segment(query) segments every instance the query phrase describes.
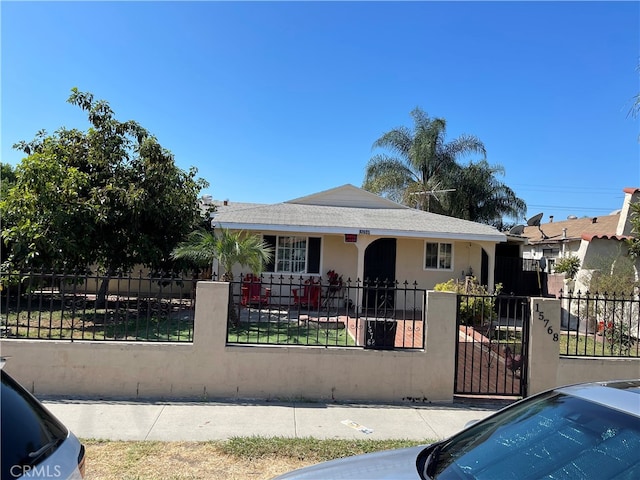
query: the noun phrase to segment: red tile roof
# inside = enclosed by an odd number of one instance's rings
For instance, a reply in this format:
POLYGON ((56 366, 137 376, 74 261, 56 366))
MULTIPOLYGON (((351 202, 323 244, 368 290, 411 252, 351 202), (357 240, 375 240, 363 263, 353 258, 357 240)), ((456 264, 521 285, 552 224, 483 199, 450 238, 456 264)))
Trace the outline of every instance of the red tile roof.
POLYGON ((593 234, 583 234, 581 238, 584 240, 591 242, 594 239, 613 239, 621 241, 633 238, 633 237, 625 235, 615 235, 599 234, 601 235, 593 234))

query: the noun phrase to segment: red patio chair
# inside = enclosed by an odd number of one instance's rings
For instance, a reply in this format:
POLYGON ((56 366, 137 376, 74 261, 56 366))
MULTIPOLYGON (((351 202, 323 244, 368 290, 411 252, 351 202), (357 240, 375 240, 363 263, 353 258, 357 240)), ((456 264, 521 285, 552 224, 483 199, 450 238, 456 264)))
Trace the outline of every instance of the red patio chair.
POLYGON ((245 276, 243 280, 243 284, 241 288, 242 297, 241 300, 241 305, 245 307, 254 306, 263 306, 269 304, 271 289, 266 287, 262 295, 262 283, 260 277, 257 276, 250 273, 245 276))
POLYGON ((321 290, 321 283, 313 278, 310 278, 304 282, 303 290, 301 295, 297 294, 299 289, 291 289, 294 297, 294 305, 302 307, 318 309, 320 304, 321 290))

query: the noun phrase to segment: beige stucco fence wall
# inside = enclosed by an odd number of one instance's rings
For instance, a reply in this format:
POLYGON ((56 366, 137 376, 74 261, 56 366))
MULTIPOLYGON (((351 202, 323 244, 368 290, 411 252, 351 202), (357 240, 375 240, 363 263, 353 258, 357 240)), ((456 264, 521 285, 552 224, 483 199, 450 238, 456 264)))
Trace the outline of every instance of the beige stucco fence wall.
MULTIPOLYGON (((455 329, 456 295, 443 292, 428 292, 426 316, 426 347, 424 351, 376 350, 332 347, 236 346, 226 345, 228 283, 198 282, 194 342, 190 344, 177 343, 64 341, 3 339, 0 343, 2 356, 10 357, 4 368, 37 395, 84 396, 111 398, 195 399, 238 398, 397 402, 409 400, 448 402, 453 400, 456 333, 455 329)), ((614 366, 603 366, 608 362, 600 358, 589 366, 572 368, 566 360, 558 358, 558 348, 541 321, 532 318, 532 333, 530 357, 530 394, 563 383, 594 379, 620 378, 638 376, 639 361, 613 361, 614 366)), ((533 299, 541 304, 536 308, 549 317, 559 332, 560 308, 558 300, 533 299)))

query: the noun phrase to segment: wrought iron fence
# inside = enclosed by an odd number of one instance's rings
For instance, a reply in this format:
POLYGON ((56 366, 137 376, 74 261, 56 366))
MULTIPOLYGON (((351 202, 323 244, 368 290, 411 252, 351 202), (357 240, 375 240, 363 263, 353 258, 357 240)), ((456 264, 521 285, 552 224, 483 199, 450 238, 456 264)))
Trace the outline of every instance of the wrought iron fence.
POLYGON ((407 282, 355 281, 333 278, 331 282, 317 277, 301 276, 265 275, 257 277, 250 274, 241 276, 230 284, 231 306, 229 313, 227 344, 298 345, 302 346, 351 347, 379 349, 424 349, 424 322, 423 317, 426 294, 425 290, 407 282))
POLYGON ((196 279, 152 274, 146 275, 107 275, 99 273, 64 273, 30 271, 26 272, 0 272, 0 331, 3 338, 71 340, 182 342, 193 342, 196 279))
POLYGON ((530 314, 529 298, 524 296, 498 295, 458 294, 457 303, 457 338, 455 376, 455 393, 467 395, 493 395, 526 396, 528 337, 528 330, 530 314))
POLYGON ((627 357, 640 357, 640 296, 632 294, 628 295, 569 291, 560 293, 562 308, 560 346, 560 354, 566 356, 627 357))

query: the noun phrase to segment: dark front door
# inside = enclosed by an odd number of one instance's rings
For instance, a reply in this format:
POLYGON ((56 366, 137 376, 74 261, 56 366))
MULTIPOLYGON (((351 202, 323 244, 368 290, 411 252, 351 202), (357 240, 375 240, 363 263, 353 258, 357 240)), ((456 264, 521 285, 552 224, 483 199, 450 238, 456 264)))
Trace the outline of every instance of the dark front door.
POLYGON ((394 291, 395 283, 396 253, 396 238, 383 238, 375 241, 370 244, 365 251, 364 264, 364 285, 367 287, 365 299, 365 308, 388 309, 393 309, 395 297, 394 291))
POLYGON ((482 248, 481 257, 481 285, 488 285, 489 262, 489 258, 487 252, 483 249, 482 248))

